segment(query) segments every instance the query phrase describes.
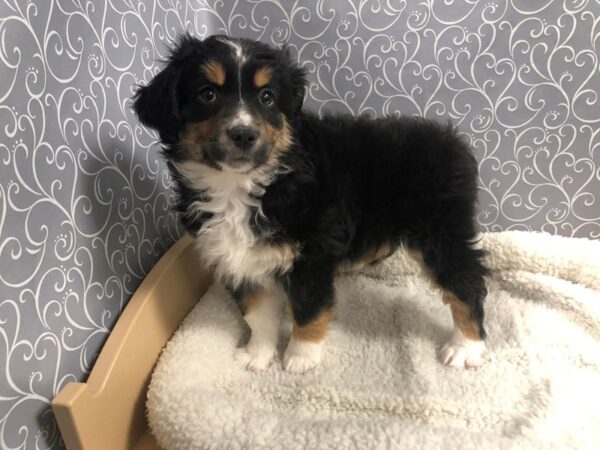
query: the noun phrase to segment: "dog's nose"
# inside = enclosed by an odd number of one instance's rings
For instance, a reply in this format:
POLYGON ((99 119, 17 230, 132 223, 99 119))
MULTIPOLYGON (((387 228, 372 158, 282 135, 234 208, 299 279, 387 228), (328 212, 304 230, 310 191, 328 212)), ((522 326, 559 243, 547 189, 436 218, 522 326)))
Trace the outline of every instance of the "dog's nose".
POLYGON ((227 134, 237 147, 243 150, 246 150, 253 146, 256 141, 258 137, 258 133, 256 129, 251 127, 245 126, 237 126, 227 130, 227 134))

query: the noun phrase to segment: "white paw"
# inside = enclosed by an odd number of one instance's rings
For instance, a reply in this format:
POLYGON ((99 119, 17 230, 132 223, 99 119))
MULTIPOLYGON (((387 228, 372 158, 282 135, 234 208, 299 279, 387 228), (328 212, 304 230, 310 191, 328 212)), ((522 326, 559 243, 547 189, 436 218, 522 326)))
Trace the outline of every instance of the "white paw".
POLYGON ((247 347, 245 348, 240 348, 236 351, 235 360, 245 368, 251 371, 258 371, 266 369, 270 364, 274 357, 274 351, 266 349, 251 350, 247 347))
POLYGON ((467 367, 475 367, 480 365, 482 361, 482 356, 485 350, 485 345, 484 341, 480 340, 477 341, 468 339, 461 334, 457 329, 452 337, 443 347, 441 353, 441 359, 444 364, 449 366, 462 368, 467 367))
POLYGON ((315 368, 320 361, 309 358, 303 356, 295 355, 290 355, 284 354, 283 366, 284 370, 291 373, 305 373, 305 372, 315 368))
POLYGON ((303 373, 314 368, 320 363, 322 343, 313 343, 297 340, 293 337, 292 337, 284 354, 283 359, 283 367, 285 371, 292 373, 303 373))

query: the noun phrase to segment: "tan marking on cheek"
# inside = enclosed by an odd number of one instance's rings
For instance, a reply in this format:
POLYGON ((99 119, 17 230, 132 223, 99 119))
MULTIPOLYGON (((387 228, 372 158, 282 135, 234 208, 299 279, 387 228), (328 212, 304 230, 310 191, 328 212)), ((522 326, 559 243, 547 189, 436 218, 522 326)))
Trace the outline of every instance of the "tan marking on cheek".
POLYGON ((333 308, 332 308, 320 313, 313 321, 303 326, 299 326, 294 320, 292 333, 295 338, 299 340, 316 343, 323 341, 330 327, 331 322, 334 318, 335 312, 333 308))
POLYGON ((267 85, 271 81, 272 75, 272 68, 268 67, 262 67, 257 70, 254 77, 254 83, 257 88, 261 88, 267 85))
POLYGON ((181 137, 180 142, 180 146, 185 152, 188 158, 200 161, 203 156, 201 148, 203 142, 213 140, 219 132, 221 122, 220 117, 216 116, 205 121, 187 124, 181 137))
POLYGON ((281 128, 276 128, 266 121, 262 121, 259 125, 261 129, 261 134, 267 142, 271 145, 272 149, 270 159, 271 163, 276 161, 280 153, 288 149, 292 143, 292 137, 290 128, 285 116, 281 115, 282 124, 281 128))
POLYGON ((219 86, 223 86, 225 82, 225 69, 221 64, 214 61, 210 61, 202 65, 201 68, 202 71, 208 80, 215 84, 219 86))
POLYGON ((456 296, 449 292, 445 291, 443 293, 443 302, 450 306, 454 323, 457 328, 459 328, 463 335, 467 338, 473 340, 481 340, 479 329, 477 322, 471 318, 470 309, 466 304, 459 300, 456 296))
POLYGON ((274 144, 274 148, 276 152, 281 152, 287 150, 291 146, 292 142, 292 137, 291 130, 288 123, 286 119, 282 115, 282 122, 283 124, 276 136, 274 144))
POLYGON ((261 134, 272 146, 277 132, 275 128, 270 124, 266 121, 262 120, 259 124, 259 126, 261 130, 261 134))
POLYGON ((213 118, 200 122, 196 124, 197 138, 203 140, 208 140, 214 138, 218 132, 221 122, 219 118, 213 116, 213 118))

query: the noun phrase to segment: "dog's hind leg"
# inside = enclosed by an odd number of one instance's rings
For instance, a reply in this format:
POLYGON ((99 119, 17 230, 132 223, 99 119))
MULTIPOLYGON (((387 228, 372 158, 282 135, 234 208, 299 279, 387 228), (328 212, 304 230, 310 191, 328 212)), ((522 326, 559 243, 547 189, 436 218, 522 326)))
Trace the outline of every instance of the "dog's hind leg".
POLYGON ((442 349, 441 359, 444 364, 457 367, 473 367, 481 364, 481 357, 485 349, 484 341, 486 334, 483 324, 484 314, 483 303, 487 293, 484 278, 487 272, 481 261, 484 252, 473 248, 470 242, 459 238, 439 237, 425 240, 420 244, 424 265, 429 270, 435 284, 442 289, 443 301, 450 306, 454 324, 454 331, 451 338, 442 349))

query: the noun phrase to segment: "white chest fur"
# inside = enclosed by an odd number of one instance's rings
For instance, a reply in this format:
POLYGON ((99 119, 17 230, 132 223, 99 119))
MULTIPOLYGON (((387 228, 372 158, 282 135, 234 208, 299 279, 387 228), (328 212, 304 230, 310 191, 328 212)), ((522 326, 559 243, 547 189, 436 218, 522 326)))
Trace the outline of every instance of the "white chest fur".
POLYGON ((188 214, 193 217, 201 212, 209 212, 213 216, 205 222, 195 238, 201 257, 206 265, 214 270, 217 277, 226 279, 237 286, 245 280, 261 284, 266 284, 274 273, 286 273, 291 269, 296 253, 295 247, 289 244, 273 245, 256 236, 250 225, 260 207, 260 202, 254 197, 261 194, 268 179, 259 173, 254 175, 221 172, 196 163, 184 163, 176 166, 179 171, 188 181, 192 188, 205 191, 208 197, 208 201, 196 201, 188 206, 188 214))

